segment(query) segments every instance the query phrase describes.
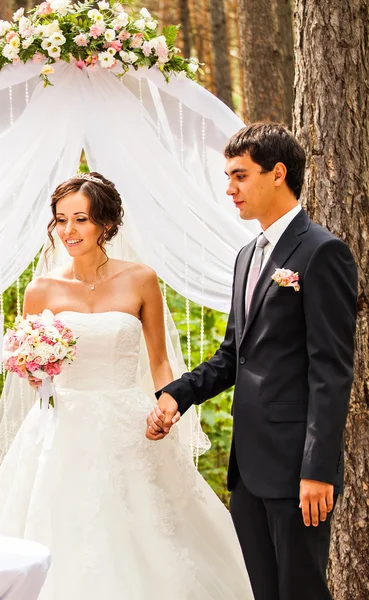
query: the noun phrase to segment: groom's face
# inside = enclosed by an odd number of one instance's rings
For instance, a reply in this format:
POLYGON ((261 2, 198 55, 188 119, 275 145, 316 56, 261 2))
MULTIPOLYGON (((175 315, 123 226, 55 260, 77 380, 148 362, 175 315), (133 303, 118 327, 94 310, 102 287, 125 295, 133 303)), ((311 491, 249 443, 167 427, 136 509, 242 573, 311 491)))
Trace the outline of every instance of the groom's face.
POLYGON ((261 166, 253 161, 248 153, 241 156, 237 156, 226 160, 225 172, 228 177, 229 181, 226 193, 231 196, 241 218, 246 220, 257 219, 262 222, 270 211, 273 203, 274 195, 274 176, 273 171, 269 172, 265 172, 261 166))

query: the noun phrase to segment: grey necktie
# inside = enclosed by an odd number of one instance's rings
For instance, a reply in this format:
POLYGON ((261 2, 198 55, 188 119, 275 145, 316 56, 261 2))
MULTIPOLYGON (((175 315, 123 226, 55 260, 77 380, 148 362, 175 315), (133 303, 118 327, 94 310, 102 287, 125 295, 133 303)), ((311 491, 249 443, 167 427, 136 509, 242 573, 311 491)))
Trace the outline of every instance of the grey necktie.
POLYGON ((263 262, 264 256, 264 249, 268 242, 267 238, 262 234, 260 234, 257 240, 256 246, 255 248, 252 267, 251 267, 249 272, 247 292, 246 301, 246 316, 248 315, 252 297, 254 292, 255 287, 258 280, 263 262))

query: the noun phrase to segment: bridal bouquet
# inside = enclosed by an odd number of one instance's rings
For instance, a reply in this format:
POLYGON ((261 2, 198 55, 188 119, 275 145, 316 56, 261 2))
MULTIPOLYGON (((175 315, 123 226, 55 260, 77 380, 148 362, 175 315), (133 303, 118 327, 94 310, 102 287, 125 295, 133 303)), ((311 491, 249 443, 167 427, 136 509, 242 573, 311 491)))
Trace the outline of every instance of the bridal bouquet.
POLYGON ((15 373, 23 379, 30 375, 42 381, 40 393, 42 401, 42 409, 47 410, 52 390, 51 377, 60 374, 64 364, 69 363, 74 360, 76 352, 76 338, 71 330, 55 317, 51 311, 46 310, 40 315, 27 315, 27 318, 17 317, 14 329, 8 329, 4 337, 4 365, 7 371, 15 373))
POLYGON ((28 315, 26 319, 17 316, 14 329, 8 329, 4 337, 4 365, 7 370, 25 378, 30 375, 42 380, 61 373, 63 363, 74 361, 76 350, 76 339, 72 331, 67 327, 49 311, 45 310, 41 315, 28 315))
POLYGON ((157 31, 158 23, 144 7, 137 13, 132 9, 129 13, 123 8, 122 0, 102 0, 96 3, 85 1, 75 3, 70 0, 46 0, 25 15, 23 7, 16 11, 11 22, 0 20, 0 69, 6 65, 28 60, 39 61, 46 59, 46 63, 42 68, 40 73, 45 85, 52 85, 47 76, 54 72, 52 64, 59 60, 69 62, 73 59, 79 68, 94 68, 97 64, 103 68, 113 68, 117 63, 121 63, 124 74, 131 66, 136 70, 141 66, 150 67, 157 66, 168 82, 171 73, 176 73, 181 77, 193 78, 199 67, 198 59, 184 59, 178 55, 179 49, 174 46, 179 26, 164 27, 159 35, 157 31))

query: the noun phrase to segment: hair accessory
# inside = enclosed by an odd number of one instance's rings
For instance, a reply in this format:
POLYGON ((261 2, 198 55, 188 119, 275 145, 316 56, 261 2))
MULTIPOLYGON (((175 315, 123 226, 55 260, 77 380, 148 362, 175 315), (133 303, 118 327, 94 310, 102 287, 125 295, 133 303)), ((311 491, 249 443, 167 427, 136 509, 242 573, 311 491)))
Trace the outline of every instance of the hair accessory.
POLYGON ((103 184, 101 183, 105 183, 102 180, 93 176, 88 173, 77 173, 74 177, 74 178, 78 178, 93 182, 103 184))

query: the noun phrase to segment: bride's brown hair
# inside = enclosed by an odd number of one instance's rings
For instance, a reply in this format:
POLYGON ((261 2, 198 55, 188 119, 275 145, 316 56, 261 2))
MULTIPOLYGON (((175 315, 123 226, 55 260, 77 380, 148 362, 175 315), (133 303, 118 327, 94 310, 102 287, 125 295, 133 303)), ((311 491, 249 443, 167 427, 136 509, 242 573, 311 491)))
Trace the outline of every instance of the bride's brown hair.
POLYGON ((47 252, 55 248, 54 241, 52 233, 56 225, 56 206, 59 200, 71 193, 81 192, 89 198, 90 202, 89 218, 93 223, 101 228, 101 233, 97 241, 98 245, 106 256, 106 251, 104 247, 104 243, 108 242, 117 234, 119 226, 123 223, 124 210, 122 206, 121 197, 114 184, 97 172, 90 172, 86 178, 80 176, 73 177, 62 183, 57 187, 51 197, 51 207, 53 216, 47 227, 48 236, 51 244, 47 252), (95 181, 87 178, 89 175, 99 181, 95 181))

